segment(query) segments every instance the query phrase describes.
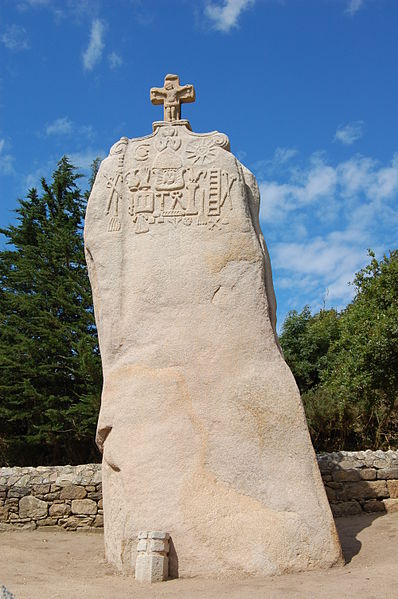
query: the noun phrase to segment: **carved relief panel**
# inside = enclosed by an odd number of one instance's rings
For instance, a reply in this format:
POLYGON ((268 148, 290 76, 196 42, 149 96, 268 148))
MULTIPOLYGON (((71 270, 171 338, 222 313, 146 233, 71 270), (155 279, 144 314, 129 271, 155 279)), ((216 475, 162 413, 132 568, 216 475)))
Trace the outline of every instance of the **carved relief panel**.
POLYGON ((124 225, 132 224, 135 235, 149 232, 154 225, 168 223, 176 227, 180 225, 206 227, 210 230, 219 229, 229 224, 228 217, 233 209, 231 192, 239 177, 216 166, 219 149, 229 146, 225 135, 216 134, 200 139, 193 139, 180 131, 180 127, 165 126, 160 128, 154 138, 134 146, 127 159, 125 159, 128 141, 125 137, 111 149, 111 155, 118 155, 118 167, 115 175, 102 174, 107 180, 108 195, 105 213, 109 217, 108 232, 119 232, 124 225))

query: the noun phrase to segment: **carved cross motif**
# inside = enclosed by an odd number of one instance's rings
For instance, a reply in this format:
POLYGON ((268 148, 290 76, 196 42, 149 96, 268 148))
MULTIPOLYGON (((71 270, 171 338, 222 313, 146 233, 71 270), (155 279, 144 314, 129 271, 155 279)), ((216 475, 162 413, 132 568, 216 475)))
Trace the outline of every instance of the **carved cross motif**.
POLYGON ((155 105, 159 105, 164 104, 164 121, 171 122, 181 119, 181 103, 190 103, 195 101, 195 91, 193 85, 188 85, 180 86, 180 84, 178 75, 168 74, 165 78, 163 88, 151 88, 150 93, 151 102, 155 105))

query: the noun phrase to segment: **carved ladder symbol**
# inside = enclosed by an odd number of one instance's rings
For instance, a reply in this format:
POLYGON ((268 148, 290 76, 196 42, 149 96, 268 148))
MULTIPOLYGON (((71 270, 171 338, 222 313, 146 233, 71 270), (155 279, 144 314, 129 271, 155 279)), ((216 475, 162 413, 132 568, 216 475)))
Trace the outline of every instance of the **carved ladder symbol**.
POLYGON ((210 170, 209 183, 209 189, 208 212, 208 216, 219 216, 220 214, 220 169, 214 169, 210 170))

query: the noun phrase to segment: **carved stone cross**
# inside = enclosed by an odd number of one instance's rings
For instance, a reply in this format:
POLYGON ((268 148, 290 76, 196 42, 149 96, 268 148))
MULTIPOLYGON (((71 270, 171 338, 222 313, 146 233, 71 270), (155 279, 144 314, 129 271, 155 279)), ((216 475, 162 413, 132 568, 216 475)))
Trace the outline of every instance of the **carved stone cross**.
POLYGON ((181 103, 190 103, 195 101, 195 91, 193 85, 188 85, 180 86, 179 75, 167 74, 164 81, 164 88, 151 88, 150 93, 151 102, 155 105, 159 105, 164 104, 164 121, 169 122, 176 121, 181 119, 181 103))

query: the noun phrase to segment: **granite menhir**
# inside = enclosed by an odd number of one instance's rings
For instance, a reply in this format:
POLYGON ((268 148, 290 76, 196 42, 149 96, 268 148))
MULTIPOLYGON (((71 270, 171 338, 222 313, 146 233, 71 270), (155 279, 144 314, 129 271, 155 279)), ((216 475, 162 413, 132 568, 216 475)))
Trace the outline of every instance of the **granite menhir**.
POLYGON ((276 307, 269 256, 259 223, 259 190, 254 176, 230 151, 228 136, 219 132, 193 133, 188 121, 181 119, 180 103, 195 100, 193 85, 180 85, 177 75, 166 75, 164 87, 151 89, 151 101, 164 104, 165 120, 153 123, 153 133, 144 137, 118 140, 100 166, 88 204, 85 227, 86 254, 93 294, 103 368, 104 382, 96 441, 103 452, 103 488, 106 559, 124 572, 134 572, 138 534, 145 529, 170 533, 170 575, 193 576, 264 575, 329 567, 342 562, 341 549, 308 431, 298 388, 281 352, 275 331, 276 307))

